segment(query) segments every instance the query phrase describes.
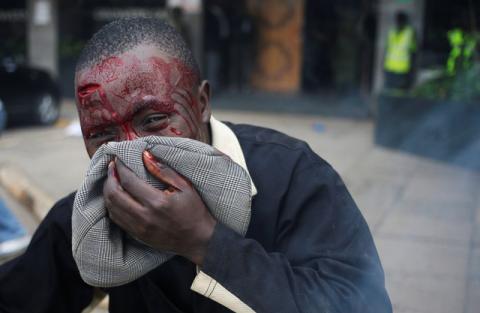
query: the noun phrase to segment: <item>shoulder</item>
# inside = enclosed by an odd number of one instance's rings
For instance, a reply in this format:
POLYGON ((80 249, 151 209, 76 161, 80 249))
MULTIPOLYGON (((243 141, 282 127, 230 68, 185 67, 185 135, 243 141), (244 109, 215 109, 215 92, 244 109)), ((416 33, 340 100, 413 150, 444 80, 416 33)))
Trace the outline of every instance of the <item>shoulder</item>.
POLYGON ((71 218, 71 214, 73 206, 73 204, 76 192, 73 192, 68 195, 62 198, 55 203, 47 216, 50 216, 60 218, 67 218, 65 217, 71 218))
POLYGON ((298 169, 316 166, 329 166, 327 162, 314 152, 305 141, 289 136, 281 132, 272 129, 245 124, 238 124, 226 123, 233 131, 237 137, 244 152, 246 159, 259 158, 270 161, 277 161, 291 163, 295 163, 298 169))
POLYGON ((236 124, 228 122, 225 122, 234 132, 237 137, 245 140, 254 141, 258 143, 264 143, 279 145, 283 146, 290 149, 297 149, 302 147, 305 143, 305 142, 289 136, 273 129, 257 126, 246 124, 236 124))
POLYGON ((45 228, 49 228, 54 227, 57 231, 61 231, 66 237, 71 237, 71 221, 73 204, 75 196, 75 192, 72 193, 57 201, 50 210, 40 225, 39 229, 45 228))
POLYGON ((339 181, 339 177, 335 170, 323 159, 313 151, 307 143, 303 141, 274 130, 266 128, 243 124, 236 124, 226 123, 236 135, 240 143, 246 162, 248 170, 257 189, 265 194, 281 197, 289 193, 297 188, 302 188, 307 184, 311 186, 332 185, 339 181))
POLYGON ((254 238, 260 242, 270 251, 274 251, 278 235, 288 229, 294 229, 301 236, 310 236, 312 229, 320 229, 318 233, 329 232, 332 225, 338 225, 348 223, 357 223, 360 217, 358 209, 349 194, 344 183, 336 171, 324 160, 313 151, 306 142, 289 136, 275 130, 248 125, 240 125, 228 124, 237 136, 245 156, 248 170, 258 191, 252 202, 252 217, 247 236, 254 238))

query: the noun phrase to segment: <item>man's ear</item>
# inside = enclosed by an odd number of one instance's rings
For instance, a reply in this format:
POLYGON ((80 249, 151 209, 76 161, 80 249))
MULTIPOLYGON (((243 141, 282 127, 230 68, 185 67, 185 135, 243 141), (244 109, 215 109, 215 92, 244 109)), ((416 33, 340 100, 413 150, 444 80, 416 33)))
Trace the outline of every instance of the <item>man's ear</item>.
POLYGON ((207 80, 203 80, 199 86, 198 89, 198 101, 199 107, 201 114, 203 123, 209 123, 211 114, 210 98, 211 94, 210 86, 207 80))

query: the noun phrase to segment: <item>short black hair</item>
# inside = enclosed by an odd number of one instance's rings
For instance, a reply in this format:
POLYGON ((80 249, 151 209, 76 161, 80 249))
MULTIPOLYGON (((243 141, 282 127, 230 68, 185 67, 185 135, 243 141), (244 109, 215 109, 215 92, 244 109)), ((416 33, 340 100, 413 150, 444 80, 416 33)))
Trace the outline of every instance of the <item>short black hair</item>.
POLYGON ((80 55, 76 65, 76 72, 99 63, 103 60, 114 55, 122 53, 144 43, 153 45, 158 48, 161 52, 178 59, 191 69, 198 79, 200 79, 200 72, 191 50, 187 45, 179 32, 172 26, 160 19, 143 17, 135 17, 116 20, 105 25, 93 35, 91 39, 87 42, 80 55))

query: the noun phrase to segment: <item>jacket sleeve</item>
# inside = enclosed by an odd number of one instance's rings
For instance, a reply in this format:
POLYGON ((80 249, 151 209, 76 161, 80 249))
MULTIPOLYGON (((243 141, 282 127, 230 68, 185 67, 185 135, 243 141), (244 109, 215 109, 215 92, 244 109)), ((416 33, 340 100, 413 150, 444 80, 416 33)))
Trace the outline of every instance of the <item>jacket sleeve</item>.
POLYGON ((73 313, 80 312, 92 301, 93 289, 82 281, 72 256, 71 247, 71 196, 57 203, 42 222, 35 233, 29 246, 24 254, 0 266, 0 312, 13 313, 68 312, 73 313))
POLYGON ((392 312, 390 301, 384 286, 384 275, 371 234, 366 223, 337 173, 326 162, 320 162, 293 174, 288 192, 285 196, 280 216, 277 222, 275 251, 267 252, 256 240, 243 238, 223 225, 217 225, 209 246, 202 270, 193 282, 192 289, 226 306, 236 312, 283 312, 287 313, 302 312, 306 313, 327 312, 368 312, 375 313, 392 312))

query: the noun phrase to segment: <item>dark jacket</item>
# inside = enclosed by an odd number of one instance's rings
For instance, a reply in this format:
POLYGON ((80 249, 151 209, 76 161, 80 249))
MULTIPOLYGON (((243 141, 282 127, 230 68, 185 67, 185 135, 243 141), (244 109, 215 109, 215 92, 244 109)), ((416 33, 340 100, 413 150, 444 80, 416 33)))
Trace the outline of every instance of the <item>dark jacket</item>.
MULTIPOLYGON (((272 130, 246 125, 228 124, 237 136, 244 152, 249 171, 258 190, 252 204, 252 219, 245 239, 224 226, 218 224, 210 243, 202 271, 212 277, 256 312, 287 313, 302 312, 306 313, 327 312, 351 313, 355 312, 390 313, 392 309, 384 284, 384 275, 369 228, 342 181, 333 168, 312 151, 306 143, 272 130)), ((74 194, 58 201, 41 224, 25 254, 0 267, 0 312, 50 312, 79 313, 92 299, 93 289, 81 280, 71 252, 71 214, 74 194)), ((106 290, 110 296, 110 313, 173 312, 230 312, 226 308, 209 299, 190 290, 190 286, 196 274, 196 266, 183 258, 177 256, 138 280, 126 285, 106 290)))

